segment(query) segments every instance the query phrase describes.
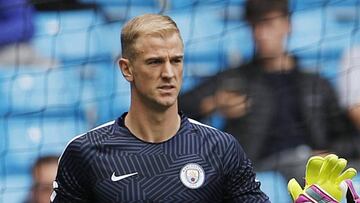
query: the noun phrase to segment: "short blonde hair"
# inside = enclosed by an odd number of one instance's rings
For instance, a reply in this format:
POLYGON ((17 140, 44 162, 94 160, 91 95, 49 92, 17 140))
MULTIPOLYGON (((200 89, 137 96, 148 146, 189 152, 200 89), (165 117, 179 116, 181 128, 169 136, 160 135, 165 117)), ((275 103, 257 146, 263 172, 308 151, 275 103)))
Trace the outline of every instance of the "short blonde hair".
POLYGON ((136 41, 140 36, 151 35, 157 35, 163 37, 170 34, 177 33, 182 42, 182 40, 179 29, 174 21, 168 16, 156 14, 143 14, 145 15, 138 16, 132 19, 126 23, 122 30, 121 35, 121 39, 122 57, 131 59, 136 53, 134 49, 134 45, 136 41))

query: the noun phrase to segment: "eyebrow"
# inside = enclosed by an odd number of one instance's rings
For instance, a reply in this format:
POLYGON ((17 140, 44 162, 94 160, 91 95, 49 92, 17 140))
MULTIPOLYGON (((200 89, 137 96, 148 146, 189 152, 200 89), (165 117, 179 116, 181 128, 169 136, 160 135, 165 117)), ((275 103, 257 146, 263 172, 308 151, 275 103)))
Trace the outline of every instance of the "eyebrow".
MULTIPOLYGON (((160 56, 158 57, 152 57, 145 59, 145 63, 146 62, 154 60, 162 60, 165 58, 160 56)), ((173 59, 183 59, 184 57, 184 55, 174 55, 176 56, 172 56, 170 59, 170 60, 173 59)))
POLYGON ((184 58, 184 55, 176 55, 172 57, 170 58, 184 58))

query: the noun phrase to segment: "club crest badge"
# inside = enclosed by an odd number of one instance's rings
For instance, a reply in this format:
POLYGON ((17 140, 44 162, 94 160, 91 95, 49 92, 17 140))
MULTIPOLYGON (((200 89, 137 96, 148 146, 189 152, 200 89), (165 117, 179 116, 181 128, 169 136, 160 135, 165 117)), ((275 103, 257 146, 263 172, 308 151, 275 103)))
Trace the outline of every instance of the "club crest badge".
POLYGON ((183 184, 187 187, 191 189, 196 189, 202 186, 204 182, 205 178, 205 174, 203 168, 198 164, 194 163, 191 163, 187 164, 181 169, 180 174, 180 179, 183 184))

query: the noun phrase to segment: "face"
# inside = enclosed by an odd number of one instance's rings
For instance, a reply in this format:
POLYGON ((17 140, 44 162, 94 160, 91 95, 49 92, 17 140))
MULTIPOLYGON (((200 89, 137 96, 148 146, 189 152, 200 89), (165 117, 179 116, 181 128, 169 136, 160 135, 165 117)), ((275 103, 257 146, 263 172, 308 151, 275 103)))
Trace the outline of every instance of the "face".
POLYGON ((177 33, 169 34, 163 38, 159 36, 142 36, 138 38, 134 47, 136 54, 132 59, 121 59, 120 64, 124 77, 131 83, 132 99, 140 102, 145 105, 151 105, 151 108, 162 109, 166 109, 177 104, 177 99, 182 83, 183 59, 183 44, 177 33))
POLYGON ((52 192, 52 184, 55 179, 57 170, 57 162, 51 162, 53 163, 48 163, 40 165, 35 171, 34 178, 35 185, 33 189, 33 198, 35 203, 49 203, 51 194, 52 192))
POLYGON ((289 19, 285 16, 278 12, 271 12, 264 16, 263 20, 256 22, 252 24, 252 30, 256 48, 256 52, 258 56, 266 58, 277 57, 284 53, 284 44, 290 30, 289 19))

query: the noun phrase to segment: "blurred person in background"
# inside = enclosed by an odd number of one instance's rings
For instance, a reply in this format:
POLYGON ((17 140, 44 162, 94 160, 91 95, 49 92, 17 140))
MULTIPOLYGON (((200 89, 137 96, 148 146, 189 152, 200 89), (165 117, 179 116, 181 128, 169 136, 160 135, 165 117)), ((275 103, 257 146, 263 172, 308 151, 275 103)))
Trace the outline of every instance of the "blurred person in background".
POLYGON ((193 119, 203 119, 211 115, 215 112, 220 114, 225 119, 225 131, 235 136, 243 146, 247 154, 254 162, 255 170, 260 171, 273 170, 281 172, 288 179, 294 176, 300 179, 303 175, 306 162, 310 155, 332 151, 347 158, 354 157, 359 157, 359 149, 355 143, 359 143, 358 138, 353 135, 354 131, 344 111, 339 105, 335 92, 329 82, 317 74, 304 72, 300 66, 296 57, 290 54, 286 48, 286 43, 291 31, 290 15, 287 0, 247 0, 245 6, 245 18, 251 27, 253 39, 255 43, 255 54, 249 63, 244 64, 237 68, 223 71, 204 82, 194 89, 180 96, 179 101, 180 108, 193 119))
POLYGON ((353 47, 345 52, 342 58, 341 65, 340 75, 338 85, 339 83, 339 91, 342 104, 347 108, 349 115, 353 121, 356 125, 358 130, 360 130, 360 45, 358 45, 353 47))
POLYGON ((69 10, 73 10, 92 9, 97 9, 98 7, 99 6, 95 3, 87 2, 82 2, 78 0, 34 0, 30 1, 32 2, 36 9, 36 10, 41 11, 54 11, 69 10))
POLYGON ((52 190, 52 186, 53 182, 55 179, 58 166, 58 156, 54 156, 51 155, 38 158, 34 164, 32 168, 32 186, 31 191, 28 198, 24 203, 49 203, 52 190))
POLYGON ((33 8, 30 3, 27 2, 27 0, 0 0, 0 66, 28 65, 38 65, 46 67, 50 67, 55 64, 49 59, 42 56, 33 48, 31 44, 31 40, 34 34, 34 27, 33 18, 34 12, 33 8))

